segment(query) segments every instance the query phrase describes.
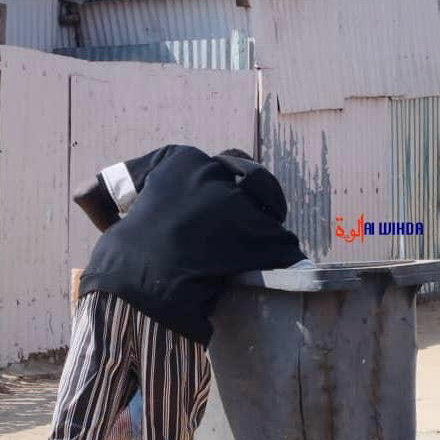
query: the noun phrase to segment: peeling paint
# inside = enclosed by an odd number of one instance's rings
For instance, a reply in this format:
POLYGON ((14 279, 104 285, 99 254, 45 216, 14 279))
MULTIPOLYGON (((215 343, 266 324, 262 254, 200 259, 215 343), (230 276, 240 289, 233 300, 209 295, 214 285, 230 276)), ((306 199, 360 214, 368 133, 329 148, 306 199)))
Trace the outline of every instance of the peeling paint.
POLYGON ((329 253, 332 241, 331 226, 331 196, 332 192, 328 159, 328 150, 327 137, 325 131, 321 131, 321 160, 319 165, 312 166, 308 163, 304 147, 304 141, 292 125, 289 126, 287 134, 285 128, 273 121, 271 113, 272 105, 271 100, 273 95, 269 94, 262 108, 263 116, 262 132, 263 142, 262 161, 267 167, 272 168, 285 193, 288 204, 288 210, 285 227, 297 234, 305 250, 310 256, 317 260, 329 253))

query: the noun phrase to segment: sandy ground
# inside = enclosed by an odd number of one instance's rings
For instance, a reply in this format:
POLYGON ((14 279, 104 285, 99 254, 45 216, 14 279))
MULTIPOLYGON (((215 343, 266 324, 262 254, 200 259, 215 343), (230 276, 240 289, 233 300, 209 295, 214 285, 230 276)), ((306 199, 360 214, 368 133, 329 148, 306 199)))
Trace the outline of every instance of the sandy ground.
POLYGON ((417 341, 419 349, 417 363, 417 419, 419 435, 418 440, 440 440, 440 300, 438 300, 419 305, 417 311, 418 328, 417 341))
POLYGON ((0 439, 4 440, 8 439, 15 440, 37 440, 47 439, 49 431, 49 425, 55 403, 58 380, 41 379, 25 380, 17 380, 11 376, 11 380, 2 378, 2 387, 0 397, 0 439))
MULTIPOLYGON (((46 440, 49 433, 49 425, 56 396, 57 380, 52 378, 58 375, 57 367, 49 365, 35 367, 31 365, 27 367, 26 373, 30 372, 33 379, 17 379, 25 372, 14 371, 0 377, 0 440, 46 440)), ((440 301, 434 301, 418 306, 418 343, 419 347, 417 369, 417 415, 418 431, 417 440, 440 440, 440 301)))

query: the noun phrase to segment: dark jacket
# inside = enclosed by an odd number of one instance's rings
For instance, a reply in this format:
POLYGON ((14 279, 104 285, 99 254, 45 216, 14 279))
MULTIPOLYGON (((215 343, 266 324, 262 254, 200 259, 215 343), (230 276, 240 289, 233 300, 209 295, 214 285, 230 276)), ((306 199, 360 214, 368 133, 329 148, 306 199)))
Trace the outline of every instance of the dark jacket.
POLYGON ((149 316, 175 331, 207 346, 212 333, 212 328, 208 318, 225 287, 225 278, 248 270, 285 268, 307 257, 300 251, 297 237, 282 227, 286 214, 286 202, 280 186, 275 177, 263 167, 251 161, 227 156, 210 156, 193 147, 170 145, 138 158, 105 169, 97 176, 102 190, 114 208, 128 213, 105 232, 97 242, 88 265, 80 280, 80 296, 96 290, 115 293, 149 316))

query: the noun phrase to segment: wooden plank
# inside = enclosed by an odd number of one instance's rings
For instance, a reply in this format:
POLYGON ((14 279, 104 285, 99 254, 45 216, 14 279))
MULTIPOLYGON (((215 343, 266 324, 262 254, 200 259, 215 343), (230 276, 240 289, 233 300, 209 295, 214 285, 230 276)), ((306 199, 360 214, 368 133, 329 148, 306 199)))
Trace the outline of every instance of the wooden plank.
POLYGON ((73 316, 73 313, 77 305, 79 298, 79 291, 80 277, 84 269, 74 268, 72 270, 71 268, 70 290, 71 313, 73 316))

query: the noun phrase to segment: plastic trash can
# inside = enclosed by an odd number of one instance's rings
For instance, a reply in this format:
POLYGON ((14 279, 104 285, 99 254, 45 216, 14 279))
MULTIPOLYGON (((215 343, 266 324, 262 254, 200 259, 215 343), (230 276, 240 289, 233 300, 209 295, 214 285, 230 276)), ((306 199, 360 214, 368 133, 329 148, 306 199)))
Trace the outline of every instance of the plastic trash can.
POLYGON ((329 264, 319 266, 317 270, 293 271, 288 269, 243 274, 220 302, 214 317, 215 333, 210 346, 210 356, 215 378, 204 420, 196 435, 196 440, 415 440, 416 432, 415 391, 416 333, 415 292, 422 283, 440 280, 440 261, 424 260, 329 264))

